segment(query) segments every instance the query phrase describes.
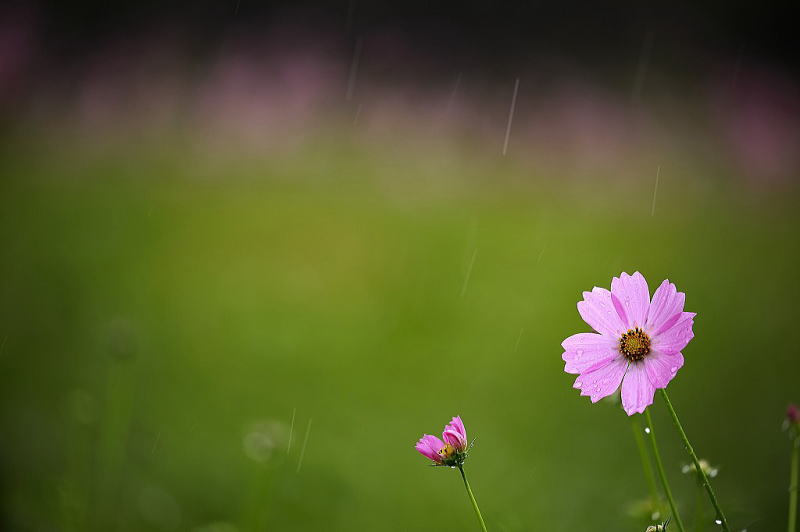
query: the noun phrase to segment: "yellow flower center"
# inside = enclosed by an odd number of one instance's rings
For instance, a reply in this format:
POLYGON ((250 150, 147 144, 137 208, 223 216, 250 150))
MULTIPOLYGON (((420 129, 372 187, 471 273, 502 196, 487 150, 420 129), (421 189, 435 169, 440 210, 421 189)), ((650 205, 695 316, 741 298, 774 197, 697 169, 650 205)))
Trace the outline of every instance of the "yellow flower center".
POLYGON ((455 448, 451 444, 445 443, 444 445, 438 452, 442 460, 446 460, 452 457, 456 452, 455 448))
POLYGON ((628 331, 622 335, 619 341, 619 350, 628 360, 633 362, 643 360, 650 352, 651 341, 648 335, 638 327, 628 331))

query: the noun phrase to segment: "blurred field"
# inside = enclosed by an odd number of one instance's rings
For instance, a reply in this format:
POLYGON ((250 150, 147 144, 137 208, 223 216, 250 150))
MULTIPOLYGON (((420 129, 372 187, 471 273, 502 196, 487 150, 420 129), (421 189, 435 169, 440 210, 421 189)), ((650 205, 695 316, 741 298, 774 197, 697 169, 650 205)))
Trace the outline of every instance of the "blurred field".
MULTIPOLYGON (((26 141, 10 142, 0 164, 0 450, 4 530, 472 530, 474 518, 456 472, 428 467, 412 446, 423 432, 436 433, 454 415, 461 414, 476 445, 466 467, 491 530, 643 530, 647 522, 628 516, 627 505, 648 495, 628 419, 619 407, 578 397, 560 359, 562 338, 586 329, 575 308, 582 290, 610 285, 611 276, 640 269, 653 287, 667 276, 687 293, 687 309, 698 312, 694 340, 685 351, 686 364, 669 390, 698 453, 720 468, 717 489, 736 530, 773 531, 785 527, 788 442, 779 429, 786 402, 797 399, 796 303, 800 297, 797 190, 789 184, 766 188, 687 161, 664 161, 652 216, 655 167, 628 168, 624 179, 613 176, 560 177, 496 155, 374 149, 339 135, 277 155, 214 157, 191 150, 40 148, 26 141), (298 464, 309 422, 311 426, 301 468, 298 464), (270 428, 247 435, 260 421, 270 428)), ((670 474, 687 522, 694 514, 696 487, 679 469, 687 461, 659 400, 652 409, 670 474)))

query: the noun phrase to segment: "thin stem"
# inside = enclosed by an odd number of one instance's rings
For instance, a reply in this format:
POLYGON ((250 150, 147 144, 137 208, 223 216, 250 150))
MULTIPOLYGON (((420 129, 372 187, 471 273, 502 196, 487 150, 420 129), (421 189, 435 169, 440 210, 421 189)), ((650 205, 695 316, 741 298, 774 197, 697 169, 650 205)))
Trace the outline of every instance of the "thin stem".
POLYGON ((795 532, 796 528, 797 512, 798 475, 798 470, 800 467, 800 430, 798 434, 794 439, 791 456, 790 474, 789 501, 788 532, 795 532))
POLYGON ((658 448, 656 440, 651 416, 648 408, 645 413, 649 430, 650 439, 657 468, 661 482, 671 510, 673 519, 680 532, 685 532, 684 526, 678 512, 666 475, 658 448))
POLYGON ((646 445, 643 438, 641 425, 636 418, 631 418, 632 428, 640 457, 644 474, 650 491, 651 500, 659 512, 661 511, 662 501, 657 488, 655 477, 650 459, 647 453, 646 445))
POLYGON ((690 457, 700 478, 701 483, 708 495, 715 510, 717 517, 724 532, 729 532, 730 530, 727 520, 717 500, 715 493, 705 472, 702 468, 696 454, 691 445, 664 388, 660 390, 661 394, 674 422, 684 446, 690 457))
POLYGON ((258 463, 256 466, 248 499, 246 503, 244 519, 245 523, 243 529, 247 531, 254 531, 265 530, 268 524, 269 502, 270 499, 274 473, 271 469, 270 465, 266 463, 258 463))
POLYGON ((463 466, 459 465, 458 468, 460 472, 466 489, 479 522, 483 531, 484 532, 488 532, 487 528, 481 513, 474 495, 468 482, 463 469, 463 466))
POLYGON ((705 528, 704 524, 704 513, 702 505, 702 501, 703 491, 702 486, 698 484, 695 501, 694 532, 701 532, 705 528))

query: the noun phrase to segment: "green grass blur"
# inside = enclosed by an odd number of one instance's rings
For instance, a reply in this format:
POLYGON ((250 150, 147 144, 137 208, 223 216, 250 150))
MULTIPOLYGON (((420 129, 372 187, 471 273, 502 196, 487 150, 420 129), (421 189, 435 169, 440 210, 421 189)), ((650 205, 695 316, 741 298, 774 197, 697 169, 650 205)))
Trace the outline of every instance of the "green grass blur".
MULTIPOLYGON (((789 443, 780 426, 786 403, 798 398, 797 302, 800 298, 797 190, 787 185, 767 187, 684 161, 664 161, 653 211, 655 167, 627 168, 626 175, 571 178, 548 174, 512 158, 417 151, 367 149, 341 140, 316 142, 281 155, 213 157, 198 152, 142 149, 58 150, 17 143, 3 151, 0 185, 0 448, 4 530, 199 530, 475 530, 477 526, 457 472, 428 466, 412 445, 423 432, 438 434, 452 415, 461 415, 476 443, 466 469, 491 531, 643 530, 648 521, 628 515, 628 507, 648 494, 629 420, 618 405, 580 398, 561 362, 560 341, 587 328, 575 309, 583 290, 609 285, 613 275, 641 270, 653 288, 666 277, 687 293, 687 310, 696 311, 695 338, 684 352, 686 364, 668 389, 698 454, 721 469, 714 485, 735 529, 774 531, 785 527, 789 443)), ((694 520, 697 486, 680 468, 688 461, 659 399, 652 408, 665 461, 686 522, 694 520)), ((712 509, 701 499, 710 531, 712 509)))

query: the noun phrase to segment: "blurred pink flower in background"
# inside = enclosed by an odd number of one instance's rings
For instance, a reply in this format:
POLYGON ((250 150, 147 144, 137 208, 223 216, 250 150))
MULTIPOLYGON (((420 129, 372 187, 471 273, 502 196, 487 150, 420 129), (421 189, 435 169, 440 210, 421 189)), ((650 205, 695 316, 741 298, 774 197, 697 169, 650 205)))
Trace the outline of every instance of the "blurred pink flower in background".
MULTIPOLYGON (((783 424, 783 430, 786 431, 791 439, 795 439, 800 438, 800 409, 795 403, 791 403, 787 406, 786 415, 783 424)), ((796 444, 800 446, 800 439, 798 439, 796 444)))
POLYGON ((186 98, 187 91, 185 58, 180 51, 179 43, 170 36, 173 32, 163 30, 136 37, 120 39, 112 45, 100 49, 87 59, 80 76, 76 110, 78 123, 90 133, 103 136, 144 130, 148 136, 169 133, 173 133, 186 98))
POLYGON ((38 53, 37 28, 35 13, 31 10, 16 8, 0 10, 0 105, 10 104, 24 94, 30 71, 38 53))
POLYGON ((56 54, 48 58, 46 42, 39 34, 36 11, 0 11, 0 109, 16 118, 33 120, 58 143, 82 133, 93 149, 114 140, 133 147, 139 139, 164 147, 197 147, 200 154, 285 154, 325 136, 350 142, 399 164, 406 160, 410 149, 430 158, 431 175, 446 181, 448 160, 471 156, 493 158, 500 154, 508 131, 508 158, 531 167, 531 177, 566 178, 652 178, 653 167, 674 160, 698 175, 714 173, 694 170, 693 165, 711 163, 711 169, 723 167, 722 177, 742 175, 764 182, 795 179, 800 163, 800 88, 786 75, 748 64, 717 78, 707 100, 652 96, 645 104, 631 107, 628 91, 566 68, 558 61, 526 64, 501 75, 426 52, 402 33, 378 31, 348 37, 311 29, 301 21, 278 23, 257 34, 226 34, 199 55, 180 27, 166 25, 97 42, 88 53, 64 61, 56 54), (521 79, 512 124, 509 111, 516 78, 521 79))
POLYGON ((793 404, 788 404, 786 416, 788 421, 795 424, 800 423, 800 410, 797 405, 793 404))
MULTIPOLYGON (((638 130, 634 114, 619 98, 597 87, 572 82, 559 84, 550 94, 538 98, 539 102, 533 102, 534 109, 528 116, 529 145, 543 157, 555 157, 568 162, 579 172, 595 173, 600 169, 610 169, 636 157, 640 152, 641 134, 638 130)), ((524 133, 525 122, 520 122, 520 133, 524 133)))
POLYGON ((642 413, 653 401, 655 389, 666 387, 685 362, 681 351, 693 337, 692 327, 695 313, 684 312, 685 293, 677 292, 675 285, 665 280, 654 293, 651 301, 648 285, 641 273, 635 272, 632 276, 624 273, 612 280, 611 291, 596 287, 590 292, 583 292, 584 300, 578 303, 578 310, 581 316, 597 333, 578 333, 567 338, 562 343, 566 373, 579 374, 573 386, 580 390, 582 396, 589 396, 593 403, 614 393, 622 383, 621 397, 623 407, 627 414, 642 413))
POLYGON ((733 161, 748 177, 764 180, 783 180, 795 177, 800 161, 800 100, 800 87, 784 76, 760 68, 738 68, 723 82, 718 82, 712 94, 714 116, 722 138, 733 161))
POLYGON ((254 147, 267 147, 302 140, 328 119, 325 112, 330 100, 337 94, 337 86, 343 86, 341 63, 322 51, 301 47, 274 49, 257 42, 245 42, 226 46, 213 62, 208 72, 198 84, 193 106, 194 120, 207 139, 254 147))

